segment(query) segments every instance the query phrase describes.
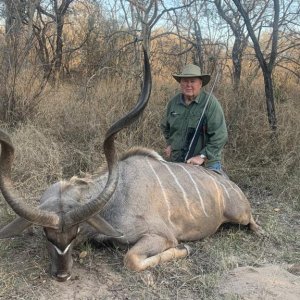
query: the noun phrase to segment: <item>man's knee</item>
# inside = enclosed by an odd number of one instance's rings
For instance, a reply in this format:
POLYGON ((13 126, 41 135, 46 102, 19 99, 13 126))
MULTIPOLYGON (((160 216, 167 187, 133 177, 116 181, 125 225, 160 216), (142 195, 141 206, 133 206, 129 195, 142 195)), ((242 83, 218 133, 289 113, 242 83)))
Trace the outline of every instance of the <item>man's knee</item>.
POLYGON ((205 164, 205 168, 209 169, 210 170, 217 171, 221 171, 222 168, 221 163, 220 161, 215 161, 215 162, 207 164, 206 166, 205 164))
POLYGON ((223 176, 228 179, 230 178, 228 176, 222 168, 221 162, 219 161, 217 161, 207 166, 204 167, 215 172, 223 176))

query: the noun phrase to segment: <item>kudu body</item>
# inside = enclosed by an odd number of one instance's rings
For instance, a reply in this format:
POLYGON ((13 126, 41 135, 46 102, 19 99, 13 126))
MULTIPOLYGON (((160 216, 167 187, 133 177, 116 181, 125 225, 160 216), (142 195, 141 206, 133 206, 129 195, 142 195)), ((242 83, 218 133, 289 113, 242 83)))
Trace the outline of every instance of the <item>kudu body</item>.
POLYGON ((7 238, 18 234, 33 224, 42 226, 46 235, 51 263, 51 273, 57 280, 64 281, 70 278, 72 262, 72 249, 75 244, 84 239, 111 240, 131 246, 124 259, 126 267, 135 271, 141 271, 165 261, 189 255, 189 247, 178 244, 182 241, 195 241, 215 233, 222 223, 229 222, 250 225, 250 229, 256 232, 261 228, 253 221, 250 205, 244 194, 233 182, 218 174, 200 167, 184 164, 166 162, 154 151, 142 148, 136 148, 129 151, 117 162, 115 161, 114 136, 121 129, 134 121, 145 107, 150 96, 151 78, 147 55, 145 53, 145 70, 143 91, 137 106, 128 114, 109 129, 104 142, 104 149, 108 164, 108 171, 101 174, 83 178, 73 178, 68 181, 57 182, 48 188, 41 198, 39 207, 35 208, 28 206, 17 193, 11 180, 11 170, 14 148, 7 133, 0 131, 1 154, 0 159, 0 189, 7 202, 19 216, 13 221, 0 230, 0 238, 7 238))

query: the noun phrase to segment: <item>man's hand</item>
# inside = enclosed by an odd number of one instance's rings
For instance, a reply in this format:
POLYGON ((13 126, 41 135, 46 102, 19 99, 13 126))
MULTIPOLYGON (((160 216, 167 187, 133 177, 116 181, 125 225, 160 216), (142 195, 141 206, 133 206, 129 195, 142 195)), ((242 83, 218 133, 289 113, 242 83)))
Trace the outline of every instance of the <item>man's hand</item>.
POLYGON ((205 158, 203 158, 199 155, 195 156, 187 160, 187 163, 190 164, 196 165, 200 165, 204 164, 205 160, 205 158))
POLYGON ((164 151, 166 158, 170 158, 171 154, 171 149, 172 151, 170 144, 168 147, 167 145, 167 149, 166 147, 164 151))

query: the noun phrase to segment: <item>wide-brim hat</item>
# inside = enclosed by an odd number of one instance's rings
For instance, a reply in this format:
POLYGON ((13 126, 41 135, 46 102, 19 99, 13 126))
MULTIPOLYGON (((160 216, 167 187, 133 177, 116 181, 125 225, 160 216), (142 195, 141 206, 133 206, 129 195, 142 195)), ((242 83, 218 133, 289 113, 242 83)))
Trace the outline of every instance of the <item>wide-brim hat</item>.
POLYGON ((202 81, 202 86, 204 86, 208 84, 211 78, 211 76, 207 74, 202 74, 200 67, 196 65, 191 64, 187 64, 183 69, 181 74, 172 74, 172 75, 178 83, 179 81, 180 83, 181 78, 186 78, 199 77, 202 81))

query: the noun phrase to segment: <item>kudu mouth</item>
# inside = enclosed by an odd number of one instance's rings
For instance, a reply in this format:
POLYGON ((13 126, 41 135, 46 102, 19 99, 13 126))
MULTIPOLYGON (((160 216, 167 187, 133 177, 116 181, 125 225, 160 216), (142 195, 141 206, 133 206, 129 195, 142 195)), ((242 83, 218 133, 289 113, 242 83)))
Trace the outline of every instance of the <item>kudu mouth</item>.
POLYGON ((60 282, 64 282, 70 280, 71 278, 71 273, 67 272, 68 273, 57 273, 53 275, 52 274, 52 278, 60 282))

